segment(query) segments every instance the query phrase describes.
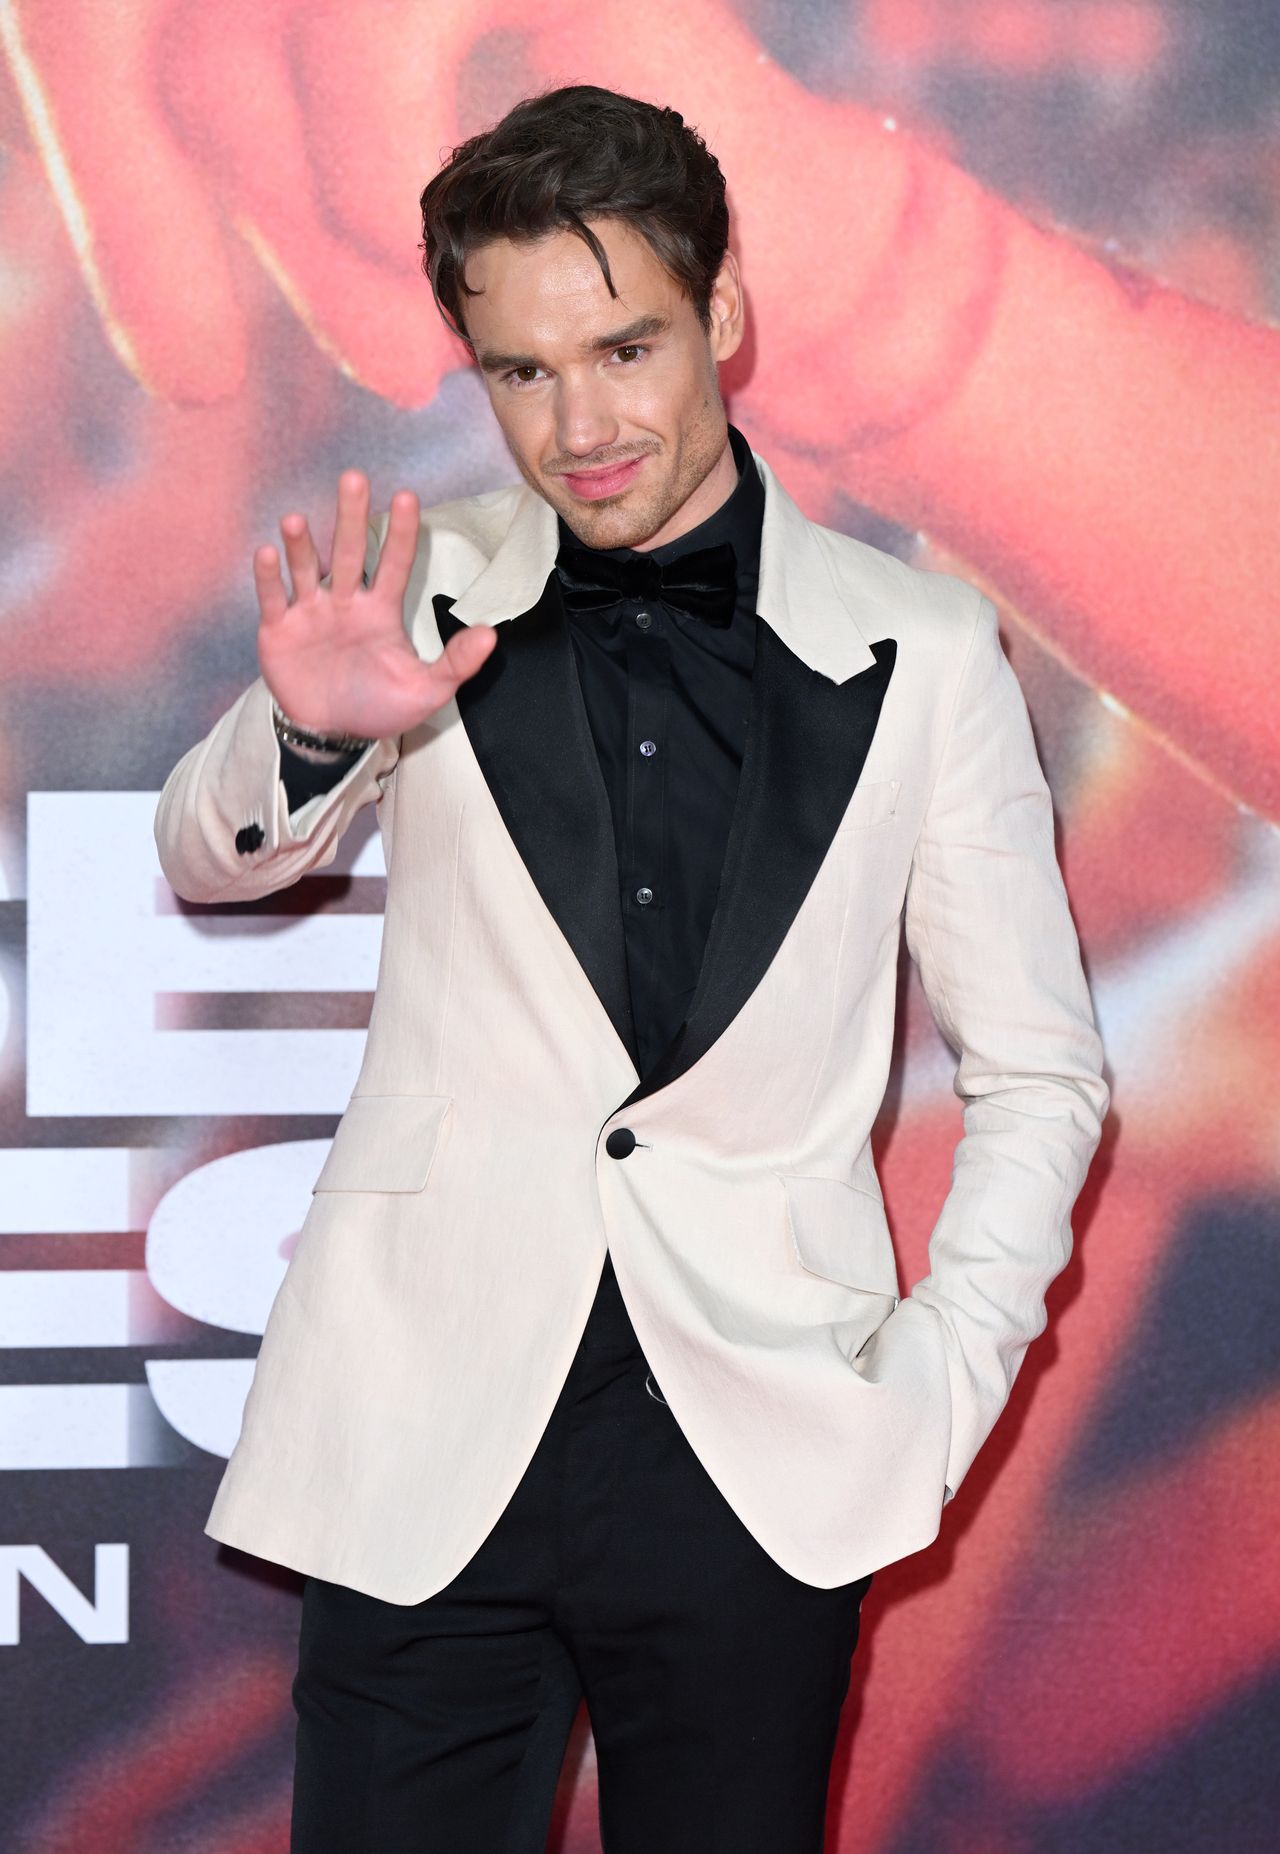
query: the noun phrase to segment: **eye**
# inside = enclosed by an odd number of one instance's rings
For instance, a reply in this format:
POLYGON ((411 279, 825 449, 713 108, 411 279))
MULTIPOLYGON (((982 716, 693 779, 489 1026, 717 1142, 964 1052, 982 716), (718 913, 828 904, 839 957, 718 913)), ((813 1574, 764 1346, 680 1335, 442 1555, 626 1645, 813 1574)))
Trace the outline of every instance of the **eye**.
MULTIPOLYGON (((647 351, 642 345, 632 343, 623 345, 614 350, 614 354, 639 356, 647 351)), ((622 365, 633 365, 635 361, 624 361, 622 365)))
POLYGON ((535 374, 540 370, 531 363, 511 370, 505 377, 508 383, 518 386, 531 384, 531 381, 516 377, 521 375, 535 374))

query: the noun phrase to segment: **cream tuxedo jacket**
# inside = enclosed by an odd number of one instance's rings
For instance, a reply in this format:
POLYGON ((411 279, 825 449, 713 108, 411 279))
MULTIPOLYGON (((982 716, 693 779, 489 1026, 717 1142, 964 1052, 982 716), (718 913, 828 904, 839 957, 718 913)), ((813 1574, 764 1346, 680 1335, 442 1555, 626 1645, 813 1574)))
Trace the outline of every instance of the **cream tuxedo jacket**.
MULTIPOLYGON (((257 679, 165 782, 154 826, 164 873, 179 896, 206 904, 262 897, 327 864, 357 808, 375 801, 389 870, 379 974, 362 1066, 270 1316, 235 1447, 206 1525, 213 1538, 401 1605, 427 1598, 459 1572, 500 1516, 531 1458, 568 1371, 608 1248, 640 1341, 675 1418, 718 1488, 763 1547, 798 1580, 830 1588, 924 1547, 1000 1413, 1072 1244, 1071 1213, 1109 1107, 1100 1046, 1055 851, 1050 798, 992 603, 959 577, 924 571, 808 520, 755 452, 765 491, 751 716, 715 919, 685 1026, 647 1076, 635 1066, 612 826, 555 576, 555 511, 524 484, 426 509, 404 622, 424 659, 461 623, 494 623, 499 643, 454 700, 409 734, 373 744, 336 787, 288 815, 266 685, 257 679), (957 1053, 963 1130, 922 1278, 903 1299, 869 1138, 889 1072, 902 930, 937 1022, 957 1053), (606 1137, 621 1126, 635 1134, 627 1157, 610 1157, 606 1137), (256 824, 259 847, 237 849, 237 834, 256 824)), ((386 531, 385 513, 370 528, 370 563, 386 531)))

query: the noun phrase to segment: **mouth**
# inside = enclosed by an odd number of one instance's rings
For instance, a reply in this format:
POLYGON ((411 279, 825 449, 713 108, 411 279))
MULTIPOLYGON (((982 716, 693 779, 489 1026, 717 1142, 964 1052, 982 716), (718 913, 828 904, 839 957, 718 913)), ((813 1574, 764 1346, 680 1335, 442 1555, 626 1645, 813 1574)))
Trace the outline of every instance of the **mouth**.
POLYGON ((564 475, 563 479, 580 499, 592 501, 615 495, 628 488, 645 459, 641 456, 622 464, 609 466, 598 470, 564 475))

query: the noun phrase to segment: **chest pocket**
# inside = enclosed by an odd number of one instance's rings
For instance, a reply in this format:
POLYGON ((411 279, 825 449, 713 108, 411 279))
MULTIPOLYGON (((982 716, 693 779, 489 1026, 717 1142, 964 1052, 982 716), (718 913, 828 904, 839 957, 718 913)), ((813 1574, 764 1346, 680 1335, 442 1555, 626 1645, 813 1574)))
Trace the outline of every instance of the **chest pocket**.
POLYGON ((839 836, 847 831, 873 827, 887 822, 895 815, 901 782, 897 780, 859 781, 835 835, 839 836))

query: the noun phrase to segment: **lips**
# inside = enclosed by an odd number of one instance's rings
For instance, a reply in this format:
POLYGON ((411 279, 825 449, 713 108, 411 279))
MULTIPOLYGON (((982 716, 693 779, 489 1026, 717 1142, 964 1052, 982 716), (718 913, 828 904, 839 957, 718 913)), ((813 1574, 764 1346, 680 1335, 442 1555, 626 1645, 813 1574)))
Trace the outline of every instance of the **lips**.
POLYGON ((630 484, 644 459, 640 457, 619 465, 595 471, 578 474, 566 474, 564 479, 576 495, 585 500, 597 500, 618 493, 630 484))

